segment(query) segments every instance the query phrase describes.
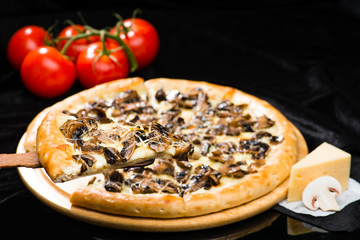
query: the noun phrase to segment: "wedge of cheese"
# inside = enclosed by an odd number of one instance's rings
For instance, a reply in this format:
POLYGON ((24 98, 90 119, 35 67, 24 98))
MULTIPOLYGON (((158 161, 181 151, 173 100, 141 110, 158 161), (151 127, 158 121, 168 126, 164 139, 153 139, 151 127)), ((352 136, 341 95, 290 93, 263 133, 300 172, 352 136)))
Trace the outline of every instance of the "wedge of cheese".
POLYGON ((343 191, 348 188, 348 184, 350 172, 351 155, 348 153, 330 144, 324 142, 304 158, 294 165, 291 170, 289 188, 287 201, 289 202, 298 201, 302 199, 302 195, 303 191, 309 182, 321 176, 331 176, 335 178, 340 182, 343 191))

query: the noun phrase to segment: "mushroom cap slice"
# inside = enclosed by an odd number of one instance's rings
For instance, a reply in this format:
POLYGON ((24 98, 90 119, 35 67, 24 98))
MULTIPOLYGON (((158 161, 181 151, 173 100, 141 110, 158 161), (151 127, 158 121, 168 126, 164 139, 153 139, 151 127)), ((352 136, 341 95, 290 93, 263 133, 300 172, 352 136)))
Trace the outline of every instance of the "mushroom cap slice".
POLYGON ((329 176, 323 176, 314 180, 307 185, 303 192, 302 197, 303 202, 306 207, 312 210, 316 210, 319 208, 324 211, 339 211, 340 208, 337 202, 336 198, 342 191, 341 185, 337 179, 333 177, 329 176))

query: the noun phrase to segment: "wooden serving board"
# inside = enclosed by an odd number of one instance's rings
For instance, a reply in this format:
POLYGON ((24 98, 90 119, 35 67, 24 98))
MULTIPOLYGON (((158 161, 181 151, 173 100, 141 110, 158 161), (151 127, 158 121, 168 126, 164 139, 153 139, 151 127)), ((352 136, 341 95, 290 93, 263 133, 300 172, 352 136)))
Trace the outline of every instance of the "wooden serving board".
MULTIPOLYGON (((74 206, 73 207, 69 200, 71 194, 76 188, 86 185, 92 176, 85 177, 63 183, 53 183, 42 168, 33 169, 20 167, 18 171, 24 183, 33 194, 48 206, 61 213, 79 220, 93 224, 106 227, 127 230, 157 232, 187 231, 211 228, 225 225, 244 220, 268 210, 279 202, 286 198, 289 183, 289 179, 287 179, 272 191, 265 195, 248 203, 218 212, 200 216, 183 218, 165 219, 143 218, 109 214, 74 206)), ((297 128, 298 144, 299 151, 298 160, 302 159, 308 152, 307 146, 305 140, 297 128)), ((25 134, 20 141, 17 149, 17 153, 23 153, 24 149, 23 145, 25 134)))

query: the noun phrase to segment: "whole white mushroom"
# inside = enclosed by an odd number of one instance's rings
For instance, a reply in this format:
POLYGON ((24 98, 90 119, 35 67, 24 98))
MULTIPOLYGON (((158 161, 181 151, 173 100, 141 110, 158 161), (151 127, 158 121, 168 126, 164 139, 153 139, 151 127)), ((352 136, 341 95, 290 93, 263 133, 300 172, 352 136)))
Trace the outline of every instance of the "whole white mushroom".
POLYGON ((302 197, 303 202, 306 207, 312 210, 315 210, 319 208, 324 211, 339 211, 340 208, 337 202, 336 198, 342 191, 341 185, 337 179, 333 177, 329 176, 323 176, 314 180, 307 185, 303 192, 302 197))

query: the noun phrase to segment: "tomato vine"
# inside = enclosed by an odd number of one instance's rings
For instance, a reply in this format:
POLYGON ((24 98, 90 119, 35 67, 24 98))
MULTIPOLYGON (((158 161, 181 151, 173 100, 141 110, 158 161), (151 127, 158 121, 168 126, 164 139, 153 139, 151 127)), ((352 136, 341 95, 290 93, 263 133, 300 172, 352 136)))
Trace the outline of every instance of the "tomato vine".
MULTIPOLYGON (((104 37, 100 38, 103 43, 103 45, 106 40, 106 38, 112 39, 116 41, 122 48, 125 52, 128 58, 130 65, 130 71, 133 72, 137 69, 138 66, 137 61, 134 55, 128 46, 124 42, 120 37, 121 27, 121 20, 117 22, 116 26, 117 30, 115 34, 113 34, 108 31, 104 29, 96 29, 88 25, 85 25, 84 28, 87 32, 80 33, 77 35, 70 37, 57 38, 55 41, 66 40, 68 40, 61 50, 60 51, 61 54, 65 55, 66 52, 68 48, 75 40, 87 38, 93 36, 99 36, 104 35, 102 36, 104 37)), ((103 48, 103 55, 108 55, 110 54, 106 52, 106 48, 103 48)))
POLYGON ((76 24, 70 20, 64 20, 68 25, 55 37, 55 31, 59 26, 58 20, 46 30, 39 26, 31 25, 23 27, 13 34, 8 44, 7 53, 9 61, 14 67, 19 70, 24 84, 29 90, 37 95, 45 97, 54 97, 59 96, 68 90, 77 78, 84 87, 88 88, 112 80, 126 78, 130 72, 145 68, 151 64, 157 55, 159 48, 159 37, 157 31, 151 23, 141 18, 135 18, 140 9, 136 9, 133 13, 131 18, 125 20, 118 14, 113 14, 117 19, 115 27, 97 29, 87 24, 80 13, 79 16, 82 24, 76 24), (48 63, 50 58, 59 65, 59 71, 55 72, 48 63), (41 85, 45 87, 36 88, 41 85), (41 77, 47 74, 46 78, 41 77))

